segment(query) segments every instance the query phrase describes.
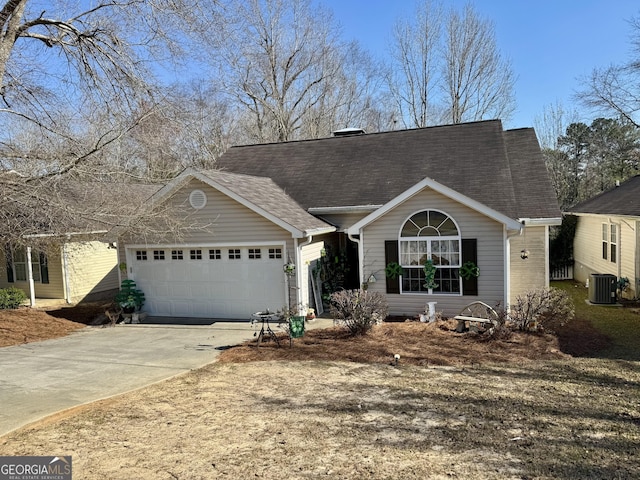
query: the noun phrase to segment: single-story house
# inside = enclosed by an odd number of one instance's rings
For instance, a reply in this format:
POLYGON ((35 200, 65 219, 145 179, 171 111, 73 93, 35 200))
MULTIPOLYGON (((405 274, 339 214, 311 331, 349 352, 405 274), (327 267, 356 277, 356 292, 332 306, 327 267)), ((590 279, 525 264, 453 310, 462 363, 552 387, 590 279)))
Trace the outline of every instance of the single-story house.
POLYGON ((629 291, 625 294, 636 298, 640 291, 640 175, 636 175, 614 188, 570 208, 565 212, 578 217, 574 241, 574 279, 586 283, 591 274, 609 274, 629 279, 629 291))
POLYGON ((32 306, 37 306, 40 299, 63 300, 67 303, 74 303, 102 298, 117 292, 120 284, 120 276, 117 250, 113 244, 87 237, 70 236, 68 240, 63 241, 59 246, 49 247, 44 251, 30 248, 8 246, 0 253, 1 261, 7 266, 0 274, 0 289, 12 286, 22 289, 31 299, 32 306))
POLYGON ((253 312, 280 309, 287 305, 320 308, 316 269, 326 251, 343 252, 354 277, 345 279, 345 287, 363 287, 386 294, 392 315, 414 316, 425 310, 427 302, 437 302, 436 310, 451 316, 473 301, 506 305, 522 292, 549 285, 548 246, 549 226, 560 224, 561 216, 533 129, 504 130, 500 120, 367 134, 355 131, 323 139, 231 147, 218 161, 218 171, 186 170, 154 195, 152 203, 180 207, 191 220, 211 225, 211 229, 187 231, 181 239, 173 241, 131 238, 121 241, 121 261, 126 262, 128 275, 146 295, 145 309, 152 315, 248 319, 253 312), (430 259, 436 269, 436 284, 425 287, 424 260, 430 259), (479 277, 462 278, 460 270, 464 265, 478 266, 479 277), (386 277, 385 271, 390 264, 400 268, 397 278, 386 277))

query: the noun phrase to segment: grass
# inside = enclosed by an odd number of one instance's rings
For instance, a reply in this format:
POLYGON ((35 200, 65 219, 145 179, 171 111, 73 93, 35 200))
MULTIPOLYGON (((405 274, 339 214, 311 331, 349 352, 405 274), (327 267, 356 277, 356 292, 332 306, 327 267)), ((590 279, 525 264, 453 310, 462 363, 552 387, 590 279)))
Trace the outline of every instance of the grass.
POLYGON ((83 479, 234 478, 369 478, 374 479, 471 478, 486 479, 587 480, 640 478, 640 362, 640 316, 636 307, 610 307, 587 305, 587 289, 573 282, 557 282, 553 286, 566 290, 575 302, 576 318, 559 337, 518 334, 507 340, 487 340, 479 336, 454 333, 451 324, 400 323, 379 325, 370 335, 355 339, 339 334, 338 330, 310 331, 291 348, 276 348, 272 341, 257 348, 250 344, 223 351, 221 361, 141 390, 89 405, 1 438, 0 447, 4 455, 27 455, 39 450, 73 457, 75 475, 83 479), (402 354, 398 366, 389 365, 393 352, 402 354))
POLYGON ((606 336, 609 340, 607 345, 602 345, 602 349, 591 349, 591 352, 585 352, 586 355, 601 358, 636 361, 640 361, 640 305, 628 307, 601 305, 592 305, 587 302, 588 296, 588 290, 583 285, 573 281, 552 282, 553 287, 560 288, 566 291, 574 302, 577 322, 587 323, 606 336))

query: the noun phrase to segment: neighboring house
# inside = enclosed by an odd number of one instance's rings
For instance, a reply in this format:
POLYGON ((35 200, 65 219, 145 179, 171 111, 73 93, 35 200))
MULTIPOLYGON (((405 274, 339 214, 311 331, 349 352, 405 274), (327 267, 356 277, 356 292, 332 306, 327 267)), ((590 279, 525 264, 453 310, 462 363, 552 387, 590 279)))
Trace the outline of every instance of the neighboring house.
POLYGON ((549 285, 548 226, 560 224, 560 214, 533 128, 504 131, 501 122, 496 120, 371 134, 353 134, 322 139, 236 147, 229 149, 218 162, 219 171, 187 170, 156 194, 151 201, 182 208, 191 220, 211 225, 211 230, 187 233, 177 242, 129 239, 121 243, 129 274, 147 296, 145 307, 151 315, 232 318, 248 318, 251 313, 265 309, 278 310, 291 303, 313 307, 320 306, 313 270, 327 249, 344 251, 356 278, 344 286, 352 287, 366 284, 369 290, 386 293, 392 315, 414 316, 425 310, 426 302, 437 302, 436 310, 452 316, 472 301, 481 300, 493 306, 508 303, 526 290, 549 285), (437 288, 425 288, 422 264, 427 257, 435 263, 437 288), (463 281, 458 270, 467 262, 478 264, 480 276, 463 281), (402 265, 402 275, 396 279, 385 278, 385 267, 393 261, 402 265), (292 276, 286 276, 282 269, 289 262, 296 266, 292 276))
POLYGON ((19 246, 6 239, 0 249, 0 261, 6 268, 0 268, 0 288, 14 286, 26 292, 32 306, 37 306, 40 300, 58 300, 71 303, 114 297, 120 287, 121 274, 118 264, 118 250, 115 242, 116 234, 111 232, 113 225, 119 224, 121 210, 113 206, 113 198, 125 199, 131 210, 139 209, 140 203, 159 189, 158 185, 134 185, 63 181, 51 188, 51 195, 56 197, 59 203, 65 202, 68 218, 60 219, 65 227, 64 233, 57 231, 61 226, 49 224, 51 212, 45 212, 39 222, 38 216, 33 214, 33 221, 37 226, 28 223, 24 225, 19 246))
POLYGON ((94 240, 87 236, 83 237, 74 235, 59 246, 47 248, 46 253, 29 248, 7 247, 0 253, 1 261, 7 266, 0 274, 0 288, 14 286, 23 290, 31 300, 32 306, 37 306, 38 299, 57 299, 72 303, 101 298, 115 294, 120 286, 119 278, 117 249, 106 242, 94 240))
POLYGON ((579 217, 574 240, 574 279, 586 283, 592 273, 613 274, 618 278, 628 278, 631 287, 627 294, 634 297, 640 293, 640 175, 636 175, 617 187, 570 208, 565 212, 579 217))

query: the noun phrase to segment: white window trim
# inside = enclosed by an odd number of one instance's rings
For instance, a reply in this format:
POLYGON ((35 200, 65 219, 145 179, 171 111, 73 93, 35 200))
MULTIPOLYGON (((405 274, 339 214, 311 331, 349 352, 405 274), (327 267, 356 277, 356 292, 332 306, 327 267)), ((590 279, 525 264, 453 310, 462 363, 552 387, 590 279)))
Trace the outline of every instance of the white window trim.
MULTIPOLYGON (((455 240, 459 242, 458 259, 458 265, 447 266, 435 265, 436 269, 445 269, 460 268, 462 260, 462 236, 460 226, 454 218, 446 212, 438 209, 428 209, 423 209, 417 210, 406 217, 400 228, 398 236, 398 254, 399 264, 404 268, 414 268, 412 269, 424 268, 420 265, 404 265, 402 262, 402 250, 401 243, 404 241, 427 241, 427 246, 428 255, 431 255, 431 242, 443 240, 455 240), (414 216, 425 211, 441 213, 450 219, 454 224, 458 232, 458 236, 429 236, 407 237, 402 237, 402 231, 406 223, 414 216)), ((462 296, 462 278, 459 277, 459 292, 442 292, 430 290, 418 292, 414 291, 405 291, 403 287, 403 275, 399 276, 400 286, 400 295, 412 295, 429 296, 442 295, 450 297, 453 296, 462 296)))

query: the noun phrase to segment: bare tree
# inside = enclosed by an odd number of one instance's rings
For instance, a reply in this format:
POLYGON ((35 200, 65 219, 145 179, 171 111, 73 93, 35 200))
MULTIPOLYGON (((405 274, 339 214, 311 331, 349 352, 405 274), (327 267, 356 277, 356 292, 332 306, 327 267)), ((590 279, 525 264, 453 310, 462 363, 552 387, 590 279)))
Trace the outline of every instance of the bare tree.
POLYGON ((208 36, 212 46, 209 64, 219 66, 217 77, 222 86, 219 90, 229 92, 240 109, 240 116, 248 142, 282 141, 328 135, 333 127, 365 119, 376 102, 376 69, 372 68, 370 58, 355 43, 346 43, 340 40, 340 32, 330 13, 308 0, 231 0, 227 6, 224 26, 218 34, 208 36))
POLYGON ((510 63, 502 58, 497 47, 493 25, 490 21, 481 19, 471 5, 467 5, 462 14, 454 10, 450 10, 446 21, 443 65, 444 89, 447 100, 448 116, 452 124, 489 118, 499 118, 508 119, 513 112, 514 106, 513 86, 514 80, 510 63))
POLYGON ((106 0, 91 3, 60 0, 44 4, 34 0, 6 0, 0 5, 0 165, 4 171, 0 176, 2 222, 0 235, 6 243, 24 241, 25 236, 46 233, 49 239, 79 229, 95 229, 96 225, 138 224, 140 210, 130 208, 140 198, 135 194, 110 195, 109 212, 101 197, 92 202, 82 201, 104 188, 105 196, 113 190, 97 184, 116 177, 122 179, 127 170, 107 156, 138 126, 149 120, 155 108, 153 67, 160 51, 167 58, 171 52, 172 35, 180 36, 177 31, 171 31, 180 17, 174 14, 190 0, 106 0))
POLYGON ((597 68, 593 70, 590 76, 583 80, 584 90, 578 94, 578 98, 587 106, 601 113, 613 115, 622 118, 640 129, 640 16, 630 20, 632 40, 632 59, 624 65, 614 65, 604 68, 597 68))
POLYGON ((442 7, 438 4, 427 1, 416 8, 413 22, 402 18, 396 22, 393 32, 393 39, 390 47, 392 62, 388 79, 388 83, 403 122, 406 126, 423 127, 437 122, 438 115, 434 113, 437 96, 434 91, 439 82, 440 56, 439 58, 443 16, 442 7))
POLYGON ((570 124, 579 122, 579 116, 576 110, 568 110, 559 100, 554 103, 545 105, 541 115, 537 115, 534 120, 534 127, 540 144, 543 149, 558 149, 558 139, 565 134, 567 128, 570 124))
POLYGON ((417 127, 444 122, 458 123, 491 118, 508 119, 513 112, 515 104, 513 91, 514 79, 510 63, 502 57, 497 47, 492 23, 480 17, 470 4, 461 12, 450 8, 445 14, 441 5, 428 0, 418 6, 412 21, 402 20, 396 23, 392 45, 393 60, 389 86, 406 125, 417 127))

